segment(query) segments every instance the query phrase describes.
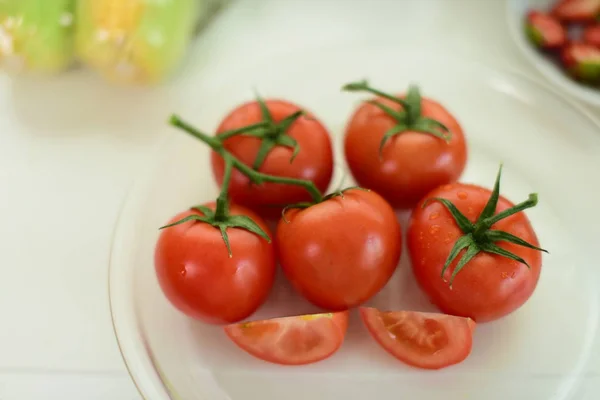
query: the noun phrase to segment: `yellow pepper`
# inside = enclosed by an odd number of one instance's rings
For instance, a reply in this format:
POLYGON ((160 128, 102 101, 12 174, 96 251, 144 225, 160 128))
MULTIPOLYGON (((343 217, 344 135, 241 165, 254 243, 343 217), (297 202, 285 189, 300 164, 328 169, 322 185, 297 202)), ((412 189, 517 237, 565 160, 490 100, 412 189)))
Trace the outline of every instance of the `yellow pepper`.
POLYGON ((197 22, 201 2, 194 0, 78 0, 76 7, 77 27, 75 37, 76 54, 84 63, 93 68, 112 81, 136 83, 154 83, 163 80, 176 68, 184 54, 197 22))

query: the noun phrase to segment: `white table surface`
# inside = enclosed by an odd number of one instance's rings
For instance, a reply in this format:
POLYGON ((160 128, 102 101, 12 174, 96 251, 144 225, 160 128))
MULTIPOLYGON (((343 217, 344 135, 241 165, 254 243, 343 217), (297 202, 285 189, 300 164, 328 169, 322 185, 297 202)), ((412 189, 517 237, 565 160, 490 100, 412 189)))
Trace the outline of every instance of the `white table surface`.
MULTIPOLYGON (((130 183, 149 160, 156 145, 169 131, 163 121, 177 92, 177 80, 166 86, 150 89, 125 89, 107 86, 87 72, 75 71, 62 77, 46 81, 16 80, 0 76, 0 298, 0 400, 54 399, 129 400, 140 399, 120 357, 112 329, 108 304, 107 269, 111 237, 118 211, 130 183), (7 129, 9 122, 18 123, 18 129, 7 129)), ((446 50, 462 57, 505 68, 517 69, 535 76, 511 42, 506 25, 503 0, 236 0, 194 44, 193 54, 184 70, 201 69, 206 77, 204 88, 217 87, 242 65, 280 53, 314 47, 383 41, 397 44, 399 57, 406 47, 420 46, 424 51, 446 50)))

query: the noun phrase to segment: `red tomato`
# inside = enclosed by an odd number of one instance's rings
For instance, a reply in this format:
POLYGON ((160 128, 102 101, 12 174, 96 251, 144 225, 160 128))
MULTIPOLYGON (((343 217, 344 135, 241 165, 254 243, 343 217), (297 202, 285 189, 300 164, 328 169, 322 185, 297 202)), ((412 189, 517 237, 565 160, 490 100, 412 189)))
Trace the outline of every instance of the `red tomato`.
POLYGON ((600 24, 596 24, 586 28, 583 35, 583 41, 586 43, 596 47, 596 48, 600 48, 600 24))
POLYGON ((475 328, 475 322, 471 319, 440 314, 403 311, 382 312, 374 308, 368 308, 360 307, 360 314, 364 323, 375 340, 389 353, 404 363, 420 368, 431 369, 438 369, 461 362, 470 354, 472 346, 472 334, 475 328))
POLYGON ((278 225, 276 245, 281 266, 286 275, 293 285, 303 296, 316 305, 329 310, 342 310, 362 304, 383 288, 395 270, 401 254, 401 231, 392 208, 383 198, 374 192, 357 189, 352 189, 345 192, 343 197, 337 196, 302 210, 294 209, 288 211, 278 225))
POLYGON ((594 22, 600 13, 600 0, 559 0, 552 8, 551 13, 561 21, 567 23, 583 23, 594 22))
MULTIPOLYGON (((345 155, 352 174, 359 185, 374 190, 380 194, 394 207, 403 208, 411 207, 428 192, 438 186, 458 180, 466 164, 467 150, 462 128, 454 117, 440 104, 430 99, 423 97, 421 102, 422 116, 437 120, 449 128, 452 135, 449 143, 430 134, 412 131, 403 132, 389 139, 382 150, 381 158, 379 152, 380 144, 385 133, 397 125, 396 121, 372 104, 364 103, 357 109, 347 125, 345 136, 345 155)), ((387 99, 378 97, 377 101, 395 110, 402 109, 399 105, 387 99)))
MULTIPOLYGON (((271 175, 309 180, 313 182, 321 192, 327 191, 333 172, 333 153, 329 135, 325 127, 312 116, 300 116, 286 132, 297 141, 300 149, 294 160, 290 162, 293 151, 289 147, 277 146, 270 151, 258 171, 271 175)), ((232 173, 229 189, 229 195, 232 201, 268 214, 280 212, 283 205, 311 200, 304 188, 298 186, 269 183, 254 186, 245 175, 234 169, 232 173)), ((240 106, 232 111, 222 122, 217 131, 219 133, 257 123, 263 120, 259 104, 255 101, 240 106)), ((225 148, 245 164, 252 166, 257 156, 261 143, 260 139, 248 136, 236 136, 225 140, 225 148)), ((266 100, 266 105, 276 123, 301 109, 296 105, 282 100, 266 100)), ((222 183, 224 171, 224 163, 222 158, 213 152, 212 157, 213 172, 218 184, 222 183)))
MULTIPOLYGON (((457 183, 440 187, 433 191, 414 209, 408 231, 408 245, 412 261, 412 267, 417 281, 433 303, 446 313, 471 318, 478 322, 494 320, 508 314, 521 306, 532 294, 537 284, 541 268, 541 254, 536 250, 503 241, 494 244, 520 257, 530 265, 530 270, 524 264, 499 255, 486 252, 480 252, 472 258, 456 276, 451 287, 448 282, 454 269, 465 250, 462 250, 446 270, 443 279, 441 275, 444 264, 457 240, 463 233, 447 209, 438 201, 430 201, 422 208, 428 198, 442 198, 450 200, 472 223, 476 220, 484 208, 491 194, 490 190, 474 185, 457 183)), ((491 229, 507 232, 539 247, 537 237, 527 217, 522 211, 494 224, 491 229)), ((496 209, 496 214, 513 206, 513 203, 500 196, 496 209)))
MULTIPOLYGON (((276 262, 273 245, 257 235, 240 228, 227 228, 232 254, 230 258, 219 229, 204 222, 187 222, 162 230, 155 249, 155 267, 159 283, 166 296, 174 306, 189 316, 210 323, 233 323, 248 317, 266 300, 274 280, 276 262)), ((269 231, 264 221, 250 210, 231 204, 229 214, 250 216, 270 237, 269 231)), ((172 223, 193 214, 204 215, 199 211, 194 209, 180 213, 171 220, 172 223)), ((215 208, 213 203, 207 205, 211 210, 215 208)))
POLYGON ((348 311, 335 313, 307 315, 272 319, 226 326, 225 330, 228 336, 241 348, 253 356, 269 362, 286 365, 299 365, 313 363, 328 358, 339 349, 344 339, 348 323, 348 311))
POLYGON ((561 52, 561 57, 562 63, 567 72, 576 79, 589 84, 597 84, 600 80, 600 48, 586 42, 573 41, 564 47, 561 52))
POLYGON ((527 13, 525 26, 527 35, 532 43, 537 47, 544 49, 557 49, 563 47, 567 42, 568 38, 566 28, 553 16, 536 10, 532 10, 527 13))

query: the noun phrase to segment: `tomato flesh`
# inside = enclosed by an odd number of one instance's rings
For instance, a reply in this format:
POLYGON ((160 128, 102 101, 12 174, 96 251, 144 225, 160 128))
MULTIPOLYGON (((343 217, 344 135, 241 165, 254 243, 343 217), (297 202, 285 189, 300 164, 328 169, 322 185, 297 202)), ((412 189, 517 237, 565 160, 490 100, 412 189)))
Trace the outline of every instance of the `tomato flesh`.
POLYGON ((427 369, 438 369, 462 362, 470 354, 472 346, 472 333, 475 328, 475 323, 472 319, 439 314, 408 311, 383 311, 373 308, 360 307, 360 314, 364 323, 375 340, 389 353, 401 361, 412 366, 427 369))
POLYGON ((348 324, 348 310, 343 312, 307 315, 279 318, 229 325, 225 327, 225 331, 231 340, 246 352, 258 358, 268 362, 285 365, 301 365, 313 363, 328 358, 339 349, 343 341, 348 324))

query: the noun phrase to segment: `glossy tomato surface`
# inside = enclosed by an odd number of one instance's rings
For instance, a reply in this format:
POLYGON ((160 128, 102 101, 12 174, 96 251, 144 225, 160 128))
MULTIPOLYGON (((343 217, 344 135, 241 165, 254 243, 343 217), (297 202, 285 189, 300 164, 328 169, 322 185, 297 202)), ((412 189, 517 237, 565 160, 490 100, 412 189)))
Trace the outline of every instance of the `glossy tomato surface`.
POLYGON ((329 310, 342 310, 362 304, 383 288, 395 270, 401 254, 401 231, 394 212, 390 205, 380 196, 374 192, 357 189, 351 189, 342 196, 337 196, 303 210, 294 209, 287 212, 277 226, 276 243, 280 263, 287 277, 293 285, 303 296, 316 305, 329 310))
MULTIPOLYGON (((162 230, 155 249, 155 268, 159 283, 166 296, 174 306, 192 318, 216 324, 237 322, 250 316, 266 299, 273 284, 276 264, 274 246, 262 238, 244 229, 227 228, 232 254, 230 258, 219 229, 203 222, 186 222, 162 230)), ((268 235, 272 237, 264 221, 253 212, 240 206, 231 205, 230 210, 231 215, 245 215, 251 217, 268 235)), ((169 223, 175 222, 192 214, 203 215, 198 210, 188 210, 177 215, 169 223)), ((210 209, 214 209, 214 204, 209 204, 210 209)))
POLYGON ((339 349, 344 339, 348 324, 348 311, 335 313, 306 315, 280 318, 236 324, 225 327, 225 331, 232 341, 245 351, 258 358, 273 363, 285 365, 300 365, 313 363, 328 358, 339 349))
MULTIPOLYGON (((442 280, 441 273, 444 264, 457 239, 462 236, 462 232, 445 207, 439 202, 431 201, 423 208, 421 203, 414 208, 408 231, 408 243, 414 274, 419 284, 434 304, 447 313, 471 318, 478 322, 494 320, 508 314, 521 306, 532 294, 537 284, 541 269, 541 255, 538 251, 506 242, 496 242, 498 246, 524 259, 531 267, 499 255, 481 252, 468 262, 456 276, 451 288, 448 283, 455 266, 464 253, 464 249, 450 265, 442 280)), ((450 200, 471 222, 475 221, 485 206, 491 193, 488 189, 473 185, 456 183, 441 187, 428 194, 427 198, 441 197, 450 200)), ((522 211, 496 223, 492 228, 510 233, 534 245, 539 246, 537 237, 527 217, 522 211)), ((501 196, 495 212, 510 208, 513 204, 501 196)))
POLYGON ((461 362, 470 354, 472 346, 472 334, 475 328, 475 323, 472 319, 441 314, 404 311, 381 311, 374 308, 361 307, 360 312, 363 322, 375 340, 389 353, 401 361, 412 366, 427 369, 438 369, 461 362))
MULTIPOLYGON (((277 146, 270 151, 259 171, 271 175, 289 177, 313 181, 321 192, 327 191, 333 172, 333 155, 330 137, 326 128, 313 115, 300 116, 286 132, 297 141, 300 149, 294 160, 290 162, 293 150, 287 147, 277 146)), ((279 213, 283 205, 311 200, 306 190, 298 186, 269 183, 258 185, 251 185, 248 178, 238 171, 233 169, 229 191, 229 195, 233 202, 247 206, 258 211, 262 214, 279 213)), ((254 101, 240 106, 227 115, 218 128, 217 133, 239 128, 262 121, 262 114, 258 103, 254 101)), ((257 156, 261 143, 260 139, 247 136, 236 136, 225 140, 225 147, 245 164, 252 166, 257 156)), ((266 104, 275 122, 279 121, 301 109, 297 105, 281 100, 266 100, 266 104)), ((211 158, 214 175, 219 185, 223 182, 224 163, 222 158, 213 151, 211 158)))
MULTIPOLYGON (((440 104, 430 99, 422 98, 422 116, 434 119, 444 124, 453 135, 448 143, 430 134, 411 131, 403 132, 389 139, 384 146, 380 158, 379 147, 384 134, 397 124, 394 120, 373 104, 364 103, 355 112, 348 123, 346 129, 344 146, 346 159, 353 176, 360 186, 372 189, 382 195, 395 208, 410 208, 430 191, 437 187, 458 180, 465 166, 467 157, 467 148, 462 129, 457 120, 440 104)), ((377 101, 395 110, 401 109, 399 105, 387 99, 377 99, 377 101)))

